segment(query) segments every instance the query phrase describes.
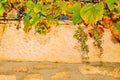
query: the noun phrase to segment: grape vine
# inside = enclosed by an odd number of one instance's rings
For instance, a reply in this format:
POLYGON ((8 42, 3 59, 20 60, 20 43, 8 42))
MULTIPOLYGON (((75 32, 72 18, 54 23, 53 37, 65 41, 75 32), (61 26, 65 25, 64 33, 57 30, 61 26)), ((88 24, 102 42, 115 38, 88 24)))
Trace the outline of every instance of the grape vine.
POLYGON ((89 31, 90 38, 91 36, 94 40, 93 45, 94 43, 94 47, 95 46, 100 50, 100 54, 97 56, 101 56, 103 53, 102 42, 104 41, 102 39, 104 31, 103 27, 100 25, 96 24, 95 26, 94 24, 94 28, 90 30, 89 31))
POLYGON ((102 39, 104 31, 104 28, 110 29, 110 30, 114 37, 120 39, 120 0, 0 0, 0 16, 2 16, 5 18, 0 20, 15 20, 19 21, 17 28, 18 29, 20 28, 19 23, 20 25, 20 21, 24 21, 24 30, 26 33, 30 32, 30 30, 34 28, 37 33, 41 34, 45 34, 51 31, 51 26, 53 25, 57 26, 59 24, 59 20, 66 20, 68 19, 72 21, 74 25, 79 25, 83 22, 86 27, 92 26, 92 29, 88 31, 89 33, 89 35, 85 32, 83 28, 79 26, 77 31, 75 32, 74 36, 78 41, 80 44, 81 50, 83 54, 82 55, 82 59, 90 57, 88 55, 89 49, 87 44, 86 43, 88 39, 88 35, 89 36, 94 39, 94 43, 93 43, 100 51, 100 55, 104 54, 103 53, 102 43, 102 39), (8 19, 7 16, 8 13, 14 9, 15 9, 17 13, 17 16, 12 19, 8 19))
POLYGON ((81 49, 82 53, 82 56, 81 54, 83 61, 85 59, 89 59, 88 53, 89 51, 88 45, 86 43, 88 39, 88 36, 86 32, 85 34, 85 31, 81 28, 83 27, 79 26, 74 35, 74 38, 76 38, 80 44, 81 49))

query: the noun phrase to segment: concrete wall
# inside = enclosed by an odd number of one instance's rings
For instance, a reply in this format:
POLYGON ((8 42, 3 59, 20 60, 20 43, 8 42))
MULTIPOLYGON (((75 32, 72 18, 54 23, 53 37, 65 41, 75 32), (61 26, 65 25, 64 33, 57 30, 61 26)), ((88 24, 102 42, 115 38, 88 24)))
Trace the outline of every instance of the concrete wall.
MULTIPOLYGON (((23 31, 23 28, 19 29, 21 30, 16 30, 16 26, 15 22, 14 24, 10 22, 9 23, 5 25, 6 27, 4 33, 2 33, 3 27, 4 26, 2 23, 0 26, 0 39, 1 37, 0 44, 0 60, 6 60, 25 61, 44 61, 61 62, 74 63, 78 63, 82 61, 81 57, 81 53, 79 50, 79 46, 77 40, 73 38, 74 31, 76 28, 75 26, 71 24, 69 25, 63 24, 57 27, 52 27, 52 31, 45 36, 37 34, 34 34, 34 30, 27 34, 23 31)), ((100 57, 96 56, 99 54, 99 50, 93 46, 92 41, 93 43, 93 39, 90 38, 87 43, 89 46, 90 51, 89 53, 89 57, 90 57, 89 61, 93 62, 94 61, 113 62, 120 62, 120 43, 113 39, 109 30, 105 30, 104 36, 103 38, 103 42, 104 54, 100 57)), ((21 24, 22 27, 25 25, 21 24)))

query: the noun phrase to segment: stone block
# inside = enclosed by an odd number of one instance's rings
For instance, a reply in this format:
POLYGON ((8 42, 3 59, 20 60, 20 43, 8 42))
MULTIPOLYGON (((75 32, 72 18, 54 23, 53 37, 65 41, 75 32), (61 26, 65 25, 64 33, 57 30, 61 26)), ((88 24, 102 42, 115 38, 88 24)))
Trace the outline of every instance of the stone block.
POLYGON ((14 75, 0 75, 0 80, 16 80, 16 76, 14 75))

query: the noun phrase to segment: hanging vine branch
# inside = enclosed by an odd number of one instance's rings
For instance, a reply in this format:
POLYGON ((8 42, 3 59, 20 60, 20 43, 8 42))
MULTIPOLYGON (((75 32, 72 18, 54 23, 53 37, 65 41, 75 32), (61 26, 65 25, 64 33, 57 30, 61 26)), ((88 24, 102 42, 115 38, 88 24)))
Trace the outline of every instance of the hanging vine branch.
POLYGON ((100 54, 99 55, 100 57, 103 53, 102 41, 104 41, 102 39, 104 31, 103 27, 101 25, 97 24, 95 24, 93 29, 89 30, 89 34, 91 38, 92 37, 94 39, 94 43, 93 41, 94 46, 96 46, 100 51, 99 50, 100 54))
POLYGON ((88 37, 87 33, 85 33, 81 26, 79 26, 74 35, 74 38, 76 38, 80 44, 80 49, 81 47, 82 56, 81 54, 83 61, 85 59, 89 59, 88 53, 89 51, 88 45, 86 43, 88 39, 88 37))

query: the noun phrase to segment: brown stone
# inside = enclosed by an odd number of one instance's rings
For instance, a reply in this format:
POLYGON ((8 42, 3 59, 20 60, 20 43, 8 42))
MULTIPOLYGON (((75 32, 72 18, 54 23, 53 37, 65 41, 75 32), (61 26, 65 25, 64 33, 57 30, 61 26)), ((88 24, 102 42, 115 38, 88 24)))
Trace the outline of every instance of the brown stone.
POLYGON ((58 73, 57 73, 51 77, 51 80, 71 80, 71 74, 67 72, 60 72, 58 73))
POLYGON ((87 66, 80 66, 79 69, 80 73, 85 74, 100 74, 101 72, 99 69, 99 68, 93 66, 89 66, 85 65, 87 66))
POLYGON ((25 80, 43 80, 42 76, 39 74, 31 74, 27 75, 24 79, 25 80))
POLYGON ((116 69, 110 70, 103 69, 99 67, 89 66, 80 66, 79 69, 80 73, 85 74, 98 74, 106 76, 112 76, 110 77, 120 78, 120 69, 114 68, 116 69))
POLYGON ((55 69, 57 67, 53 65, 36 65, 32 68, 37 70, 48 69, 55 69))
POLYGON ((14 70, 16 72, 27 72, 28 70, 28 68, 24 66, 18 66, 20 67, 15 67, 14 70))
POLYGON ((14 75, 0 75, 0 80, 16 80, 16 76, 14 75))
POLYGON ((120 69, 114 69, 113 71, 109 73, 109 75, 115 77, 116 78, 120 78, 120 69))

